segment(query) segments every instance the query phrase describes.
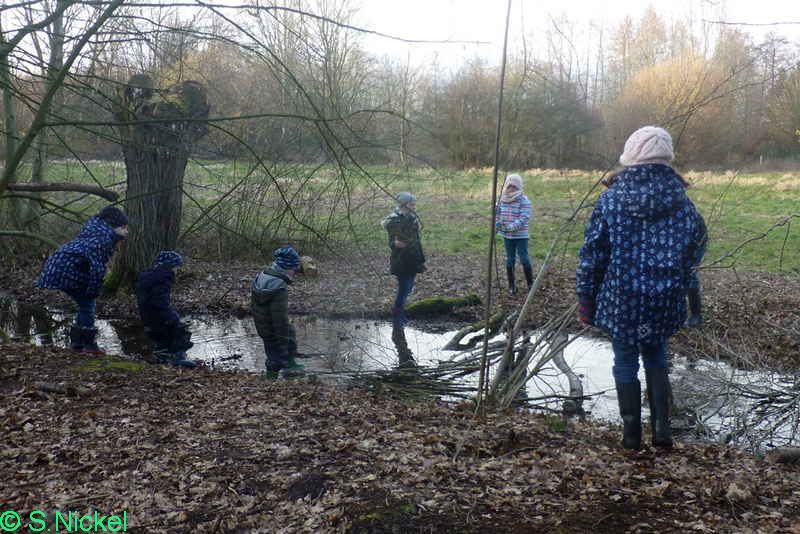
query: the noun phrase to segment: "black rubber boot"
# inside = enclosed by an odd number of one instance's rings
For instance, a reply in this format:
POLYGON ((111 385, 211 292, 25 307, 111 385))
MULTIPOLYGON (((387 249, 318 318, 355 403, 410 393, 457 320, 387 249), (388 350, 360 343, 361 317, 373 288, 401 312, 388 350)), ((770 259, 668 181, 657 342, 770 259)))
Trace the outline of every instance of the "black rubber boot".
POLYGON ((70 344, 71 349, 79 352, 83 350, 84 346, 83 333, 83 329, 77 325, 73 324, 70 328, 69 334, 70 344))
POLYGON ((98 328, 86 328, 82 328, 83 352, 99 355, 104 355, 107 353, 97 345, 96 340, 98 332, 98 328))
POLYGON ((673 445, 670 422, 670 394, 671 390, 668 376, 666 368, 655 368, 651 369, 645 369, 648 399, 651 413, 652 441, 653 446, 664 448, 671 448, 673 445))
POLYGON ((641 420, 641 387, 640 383, 637 379, 635 382, 622 384, 617 382, 616 387, 619 405, 619 409, 623 422, 623 448, 631 450, 639 450, 641 446, 642 427, 641 420))
POLYGON ((532 266, 530 265, 523 265, 524 274, 526 279, 527 285, 529 292, 532 287, 533 283, 533 279, 532 266))
POLYGON ((701 298, 699 289, 693 288, 695 289, 688 289, 687 294, 689 313, 687 321, 687 326, 692 327, 696 327, 702 325, 703 321, 702 314, 701 298))
POLYGON ((508 286, 508 292, 509 296, 515 295, 517 291, 515 280, 515 276, 514 267, 506 267, 507 272, 508 286))

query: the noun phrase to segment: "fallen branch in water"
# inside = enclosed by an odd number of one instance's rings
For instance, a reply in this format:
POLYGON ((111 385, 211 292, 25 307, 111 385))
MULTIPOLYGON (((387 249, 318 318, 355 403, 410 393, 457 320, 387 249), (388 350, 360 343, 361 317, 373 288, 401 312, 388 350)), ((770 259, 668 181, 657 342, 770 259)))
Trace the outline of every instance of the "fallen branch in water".
MULTIPOLYGON (((471 324, 463 328, 454 334, 448 343, 444 346, 442 350, 464 351, 474 348, 488 334, 482 334, 474 337, 465 343, 461 342, 463 338, 470 334, 485 330, 485 321, 480 321, 471 324)), ((490 318, 488 337, 491 338, 498 332, 507 314, 503 311, 499 311, 490 318)))

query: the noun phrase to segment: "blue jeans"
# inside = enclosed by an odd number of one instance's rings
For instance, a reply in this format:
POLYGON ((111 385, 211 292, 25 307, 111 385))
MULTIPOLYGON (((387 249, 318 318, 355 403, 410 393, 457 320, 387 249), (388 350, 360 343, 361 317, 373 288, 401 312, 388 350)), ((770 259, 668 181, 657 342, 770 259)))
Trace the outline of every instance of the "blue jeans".
POLYGON ((519 256, 520 263, 524 266, 531 266, 528 249, 529 238, 514 239, 504 238, 504 242, 506 253, 506 263, 507 267, 513 268, 515 264, 516 256, 519 256))
POLYGON ((650 344, 630 344, 616 341, 612 341, 612 346, 614 354, 614 364, 612 371, 615 381, 620 384, 626 384, 636 382, 639 368, 639 356, 641 355, 645 369, 658 368, 668 368, 667 355, 667 345, 666 341, 660 343, 650 344))
POLYGON ((406 322, 406 317, 404 311, 405 304, 413 289, 415 280, 415 274, 406 274, 404 275, 396 275, 398 281, 398 285, 396 297, 392 311, 393 319, 393 323, 397 326, 403 326, 406 322))
POLYGON ((78 312, 75 321, 76 325, 83 328, 94 328, 95 324, 96 302, 95 298, 81 297, 72 297, 78 308, 78 312))

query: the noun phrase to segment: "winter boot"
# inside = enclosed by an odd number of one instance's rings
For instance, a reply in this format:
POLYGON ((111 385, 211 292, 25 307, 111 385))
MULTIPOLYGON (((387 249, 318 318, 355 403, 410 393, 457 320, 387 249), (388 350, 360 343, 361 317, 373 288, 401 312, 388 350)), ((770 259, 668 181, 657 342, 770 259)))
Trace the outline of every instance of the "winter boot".
POLYGON ((654 447, 671 448, 673 444, 671 433, 670 420, 670 394, 671 390, 668 376, 666 368, 645 369, 647 388, 647 392, 651 415, 652 437, 652 443, 654 447))
POLYGON ((517 292, 517 288, 516 288, 514 267, 507 266, 506 271, 507 269, 508 289, 508 296, 514 296, 517 292))
POLYGON ((699 289, 695 288, 690 288, 687 292, 689 314, 686 325, 690 327, 698 327, 702 325, 703 321, 701 309, 701 298, 699 289))
POLYGON ((167 364, 172 362, 173 358, 173 354, 164 348, 155 348, 152 354, 157 363, 163 364, 167 364))
POLYGON ((297 362, 293 356, 290 356, 285 363, 280 371, 279 375, 288 378, 301 376, 305 374, 305 367, 302 363, 297 362))
POLYGON ((631 450, 639 450, 641 446, 642 425, 641 424, 641 387, 640 383, 637 379, 634 383, 617 383, 616 387, 619 405, 619 409, 623 422, 623 448, 631 450))
POLYGON ((524 274, 526 279, 527 285, 529 292, 532 287, 533 283, 533 280, 532 265, 528 264, 530 265, 523 265, 524 274))
POLYGON ((184 351, 174 352, 171 363, 173 366, 189 368, 196 368, 198 364, 196 361, 187 359, 184 351))
POLYGON ((83 330, 84 329, 74 324, 70 328, 69 334, 70 344, 70 348, 75 351, 81 352, 84 347, 83 330))
POLYGON ((97 345, 96 340, 98 332, 98 328, 87 328, 82 328, 83 352, 98 355, 104 355, 107 353, 97 345))

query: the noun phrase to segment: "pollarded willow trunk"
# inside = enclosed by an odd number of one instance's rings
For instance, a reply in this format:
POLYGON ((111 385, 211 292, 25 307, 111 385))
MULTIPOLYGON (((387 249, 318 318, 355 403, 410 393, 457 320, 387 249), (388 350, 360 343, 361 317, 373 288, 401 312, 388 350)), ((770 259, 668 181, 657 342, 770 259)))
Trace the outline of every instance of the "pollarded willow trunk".
POLYGON ((161 250, 177 248, 182 212, 182 189, 185 170, 192 147, 207 131, 208 106, 204 87, 196 82, 186 81, 166 91, 155 90, 149 76, 137 75, 130 79, 120 99, 121 105, 116 112, 126 168, 127 190, 125 209, 130 221, 129 234, 114 269, 114 279, 118 284, 131 284, 138 272, 149 266, 156 254, 161 250))

